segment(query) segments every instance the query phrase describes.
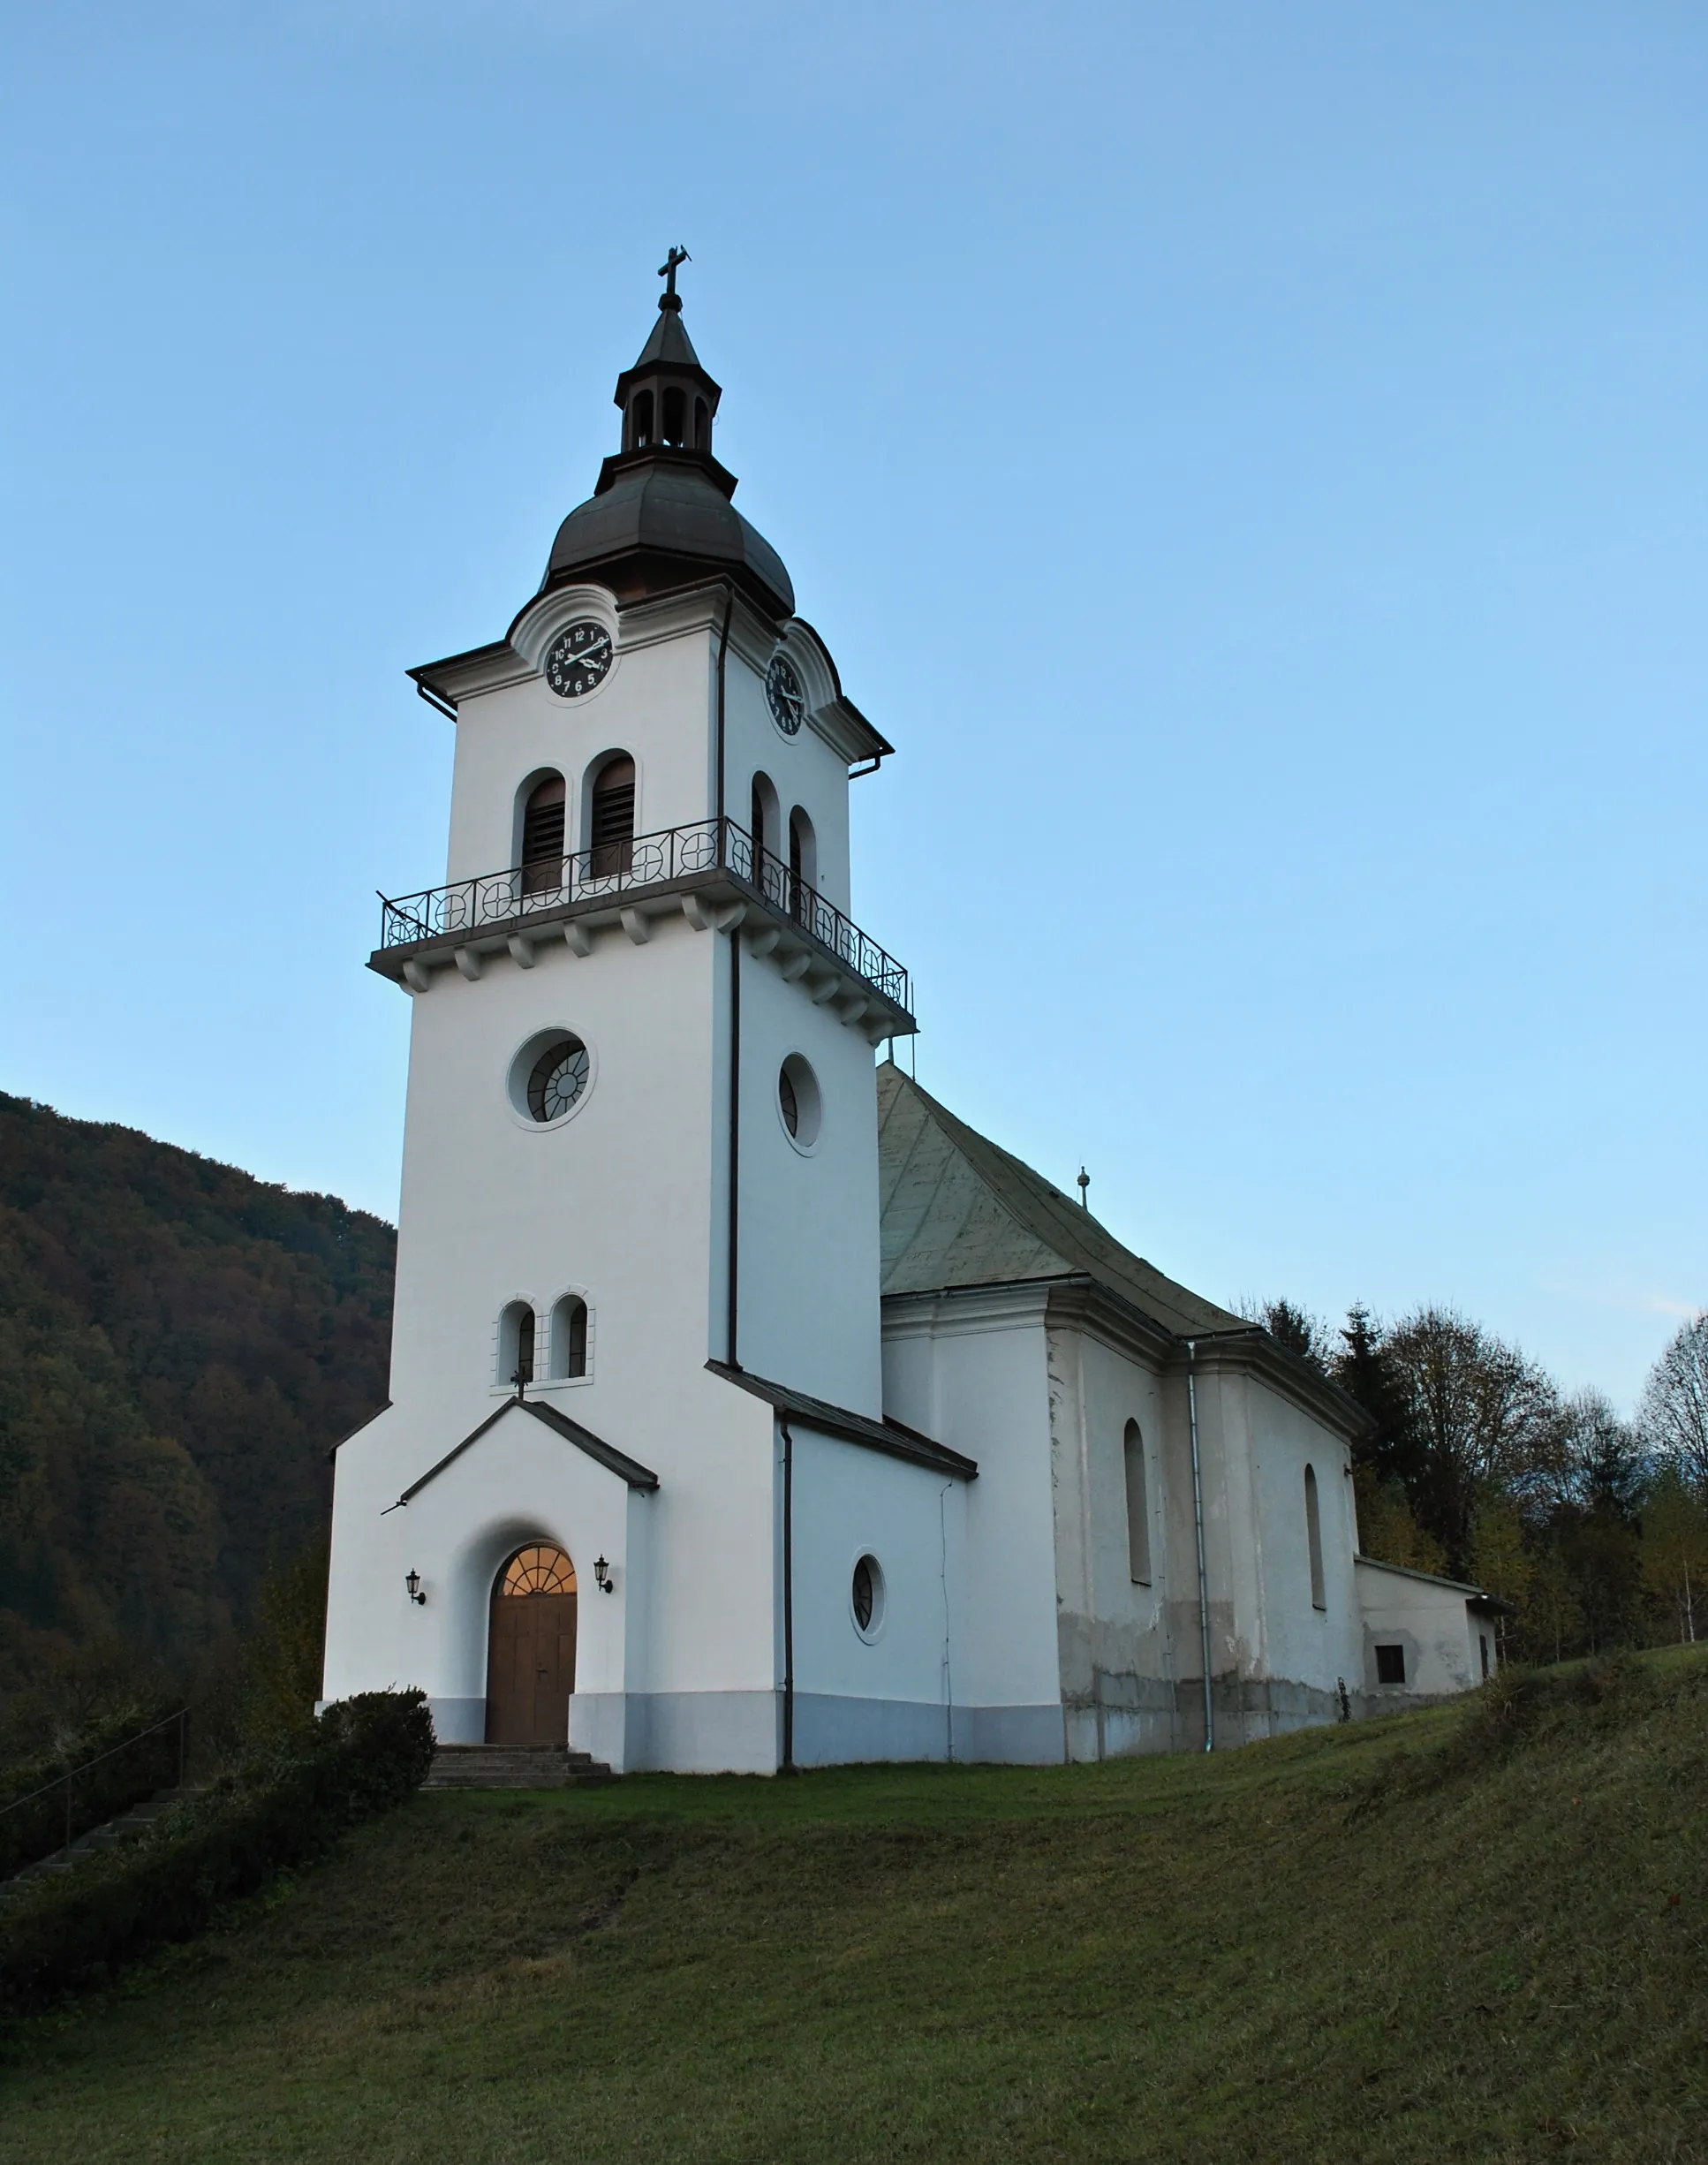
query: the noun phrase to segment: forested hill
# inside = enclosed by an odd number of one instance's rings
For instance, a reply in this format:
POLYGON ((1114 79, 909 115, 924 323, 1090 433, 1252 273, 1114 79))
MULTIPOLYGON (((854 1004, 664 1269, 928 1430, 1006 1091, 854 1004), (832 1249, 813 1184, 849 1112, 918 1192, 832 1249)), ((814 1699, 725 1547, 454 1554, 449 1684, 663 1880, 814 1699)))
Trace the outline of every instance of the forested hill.
POLYGON ((110 1637, 180 1665, 240 1620, 269 1563, 301 1548, 326 1522, 330 1500, 329 1446, 385 1401, 395 1237, 393 1228, 329 1196, 293 1192, 123 1127, 77 1121, 0 1093, 0 1684, 21 1683, 57 1653, 110 1637))

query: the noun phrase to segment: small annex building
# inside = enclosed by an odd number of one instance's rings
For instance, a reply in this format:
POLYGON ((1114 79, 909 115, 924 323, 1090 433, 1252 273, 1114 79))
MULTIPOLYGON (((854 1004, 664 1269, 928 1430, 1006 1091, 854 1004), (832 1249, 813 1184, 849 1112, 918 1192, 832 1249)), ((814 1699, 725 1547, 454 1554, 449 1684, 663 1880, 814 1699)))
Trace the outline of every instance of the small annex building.
POLYGON ((1088 1211, 934 1101, 893 1057, 917 1026, 909 973, 852 917, 847 795, 893 748, 849 697, 776 553, 730 503, 737 483, 712 451, 720 391, 687 339, 672 254, 654 330, 616 387, 621 445, 556 534, 541 583, 501 639, 411 672, 457 738, 443 882, 385 904, 372 967, 412 1003, 389 1404, 337 1450, 324 1695, 419 1684, 444 1743, 568 1742, 618 1768, 771 1772, 784 1765, 945 1758, 1040 1763, 1223 1745, 1464 1691, 1493 1663, 1493 1605, 1477 1589, 1362 1557, 1349 1459, 1358 1409, 1261 1329, 1192 1292, 1117 1242, 1088 1211))

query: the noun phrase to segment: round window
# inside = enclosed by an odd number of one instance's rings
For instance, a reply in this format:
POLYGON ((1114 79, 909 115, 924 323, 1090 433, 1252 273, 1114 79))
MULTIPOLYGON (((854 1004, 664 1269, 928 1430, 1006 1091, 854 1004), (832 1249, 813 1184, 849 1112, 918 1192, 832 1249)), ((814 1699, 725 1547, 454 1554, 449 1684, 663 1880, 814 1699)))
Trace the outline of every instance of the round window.
POLYGON ((540 1033, 526 1041, 512 1061, 509 1081, 509 1095, 515 1112, 526 1121, 548 1126, 568 1117, 586 1094, 591 1075, 591 1056, 581 1039, 561 1028, 540 1033))
POLYGON ((810 1150, 818 1139, 821 1120, 821 1101, 817 1079, 809 1064, 799 1054, 792 1054, 782 1064, 777 1086, 778 1106, 784 1130, 798 1149, 810 1150))
POLYGON ((884 1581, 881 1569, 876 1558, 868 1554, 858 1558, 852 1574, 850 1593, 853 1619, 861 1636, 869 1639, 875 1637, 882 1623, 884 1601, 884 1581))

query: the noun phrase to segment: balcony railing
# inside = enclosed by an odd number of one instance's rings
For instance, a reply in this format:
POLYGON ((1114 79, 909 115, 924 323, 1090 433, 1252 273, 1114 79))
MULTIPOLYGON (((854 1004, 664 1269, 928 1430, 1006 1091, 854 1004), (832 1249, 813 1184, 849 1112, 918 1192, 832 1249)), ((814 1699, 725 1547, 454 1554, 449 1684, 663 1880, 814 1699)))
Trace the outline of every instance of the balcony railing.
POLYGON ((911 988, 907 971, 846 916, 732 821, 714 819, 649 835, 604 843, 577 853, 499 871, 397 899, 382 898, 382 950, 504 929, 545 913, 562 913, 576 905, 627 897, 698 875, 723 872, 766 901, 843 965, 911 1015, 911 988))

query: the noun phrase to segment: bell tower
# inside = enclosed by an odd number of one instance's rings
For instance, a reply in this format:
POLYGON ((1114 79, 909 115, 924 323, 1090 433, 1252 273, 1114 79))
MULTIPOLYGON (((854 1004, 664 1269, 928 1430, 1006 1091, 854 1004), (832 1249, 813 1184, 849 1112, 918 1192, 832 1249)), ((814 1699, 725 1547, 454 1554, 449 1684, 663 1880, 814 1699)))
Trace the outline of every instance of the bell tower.
MULTIPOLYGON (((611 1568, 581 1601, 571 1720, 608 1745, 644 1699, 654 1722, 694 1724, 716 1696, 731 1724, 704 1764, 775 1765, 777 1405, 798 1398, 869 1426, 881 1421, 874 1046, 914 1028, 907 973, 851 917, 847 788, 891 749, 843 693, 831 655, 798 615, 782 560, 732 504, 737 483, 711 449, 721 388, 701 365, 684 327, 673 248, 652 335, 616 384, 621 444, 555 534, 541 585, 501 639, 412 670, 420 695, 457 728, 448 857, 441 883, 386 901, 372 969, 412 996, 390 1407, 339 1452, 327 1693, 394 1678, 427 1684, 442 1732, 477 1736, 484 1719, 486 1609, 495 1575, 525 1540, 555 1544, 590 1588, 595 1556, 611 1568), (391 1596, 415 1570, 427 1602, 391 1596)), ((695 1764, 692 1748, 618 1738, 614 1763, 695 1764)))

